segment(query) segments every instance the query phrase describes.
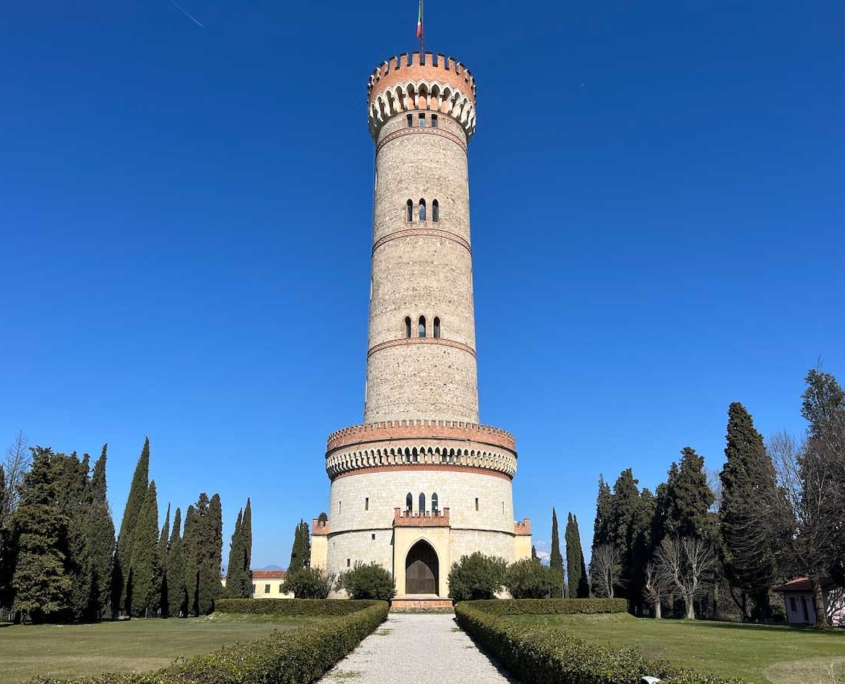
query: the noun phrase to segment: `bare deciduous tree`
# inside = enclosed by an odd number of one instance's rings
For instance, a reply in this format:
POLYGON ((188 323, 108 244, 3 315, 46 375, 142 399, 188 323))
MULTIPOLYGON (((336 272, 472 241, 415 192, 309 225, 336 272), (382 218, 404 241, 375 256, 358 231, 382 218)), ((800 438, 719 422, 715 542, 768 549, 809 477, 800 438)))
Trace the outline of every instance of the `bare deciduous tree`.
POLYGON ((713 573, 717 566, 716 554, 710 544, 700 539, 689 537, 666 537, 657 549, 655 555, 656 571, 662 582, 672 587, 684 599, 686 619, 695 619, 694 604, 695 599, 704 594, 713 582, 713 573))
POLYGON ((709 510, 713 513, 718 513, 721 507, 722 499, 722 481, 720 475, 720 471, 716 469, 707 469, 707 484, 710 490, 713 492, 714 500, 709 510))
POLYGON ((645 583, 644 594, 646 601, 649 605, 653 606, 655 614, 655 619, 662 619, 662 601, 670 592, 672 588, 671 583, 667 582, 665 576, 658 571, 658 566, 656 562, 652 560, 647 563, 645 567, 645 583))
POLYGON ((622 553, 618 547, 608 544, 602 544, 594 547, 590 564, 590 577, 593 591, 598 597, 614 598, 614 586, 619 586, 622 569, 622 553))
POLYGON ((31 458, 26 437, 23 431, 19 431, 15 441, 8 447, 5 460, 3 464, 6 486, 5 496, 0 498, 2 502, 2 510, 0 510, 0 521, 16 509, 19 497, 18 488, 30 466, 31 458))

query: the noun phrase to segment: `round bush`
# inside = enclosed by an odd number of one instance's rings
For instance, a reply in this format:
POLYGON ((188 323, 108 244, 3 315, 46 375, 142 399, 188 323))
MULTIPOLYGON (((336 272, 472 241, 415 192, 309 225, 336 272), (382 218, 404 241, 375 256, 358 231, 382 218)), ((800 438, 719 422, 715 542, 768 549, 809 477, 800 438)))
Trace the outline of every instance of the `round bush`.
POLYGON ((507 566, 506 560, 498 557, 485 555, 479 552, 475 552, 471 555, 461 557, 460 561, 454 563, 448 577, 450 592, 450 597, 457 601, 491 599, 503 588, 507 566))
POLYGON ((391 574, 381 566, 375 562, 368 564, 357 561, 354 568, 340 574, 335 589, 339 591, 345 589, 350 598, 361 600, 373 599, 378 600, 391 600, 396 594, 395 582, 391 574))

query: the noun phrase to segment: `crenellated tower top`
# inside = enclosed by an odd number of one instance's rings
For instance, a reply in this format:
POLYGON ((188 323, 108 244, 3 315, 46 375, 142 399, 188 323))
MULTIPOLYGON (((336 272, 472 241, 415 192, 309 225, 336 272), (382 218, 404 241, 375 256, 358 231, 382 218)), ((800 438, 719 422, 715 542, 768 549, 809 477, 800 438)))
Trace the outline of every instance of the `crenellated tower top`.
POLYGON ((462 63, 441 54, 415 52, 402 54, 385 61, 371 75, 368 84, 369 129, 374 140, 378 139, 379 132, 384 123, 392 117, 405 112, 431 110, 451 117, 458 121, 470 139, 474 133, 476 124, 476 89, 475 80, 470 71, 462 63))

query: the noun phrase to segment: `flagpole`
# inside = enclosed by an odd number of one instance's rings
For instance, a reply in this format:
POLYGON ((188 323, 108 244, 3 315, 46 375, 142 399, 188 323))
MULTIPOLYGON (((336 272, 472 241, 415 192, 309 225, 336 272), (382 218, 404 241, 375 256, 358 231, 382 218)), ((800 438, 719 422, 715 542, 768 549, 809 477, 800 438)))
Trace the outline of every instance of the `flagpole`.
POLYGON ((420 45, 420 63, 423 64, 425 59, 424 44, 424 0, 420 0, 420 14, 421 22, 420 45))

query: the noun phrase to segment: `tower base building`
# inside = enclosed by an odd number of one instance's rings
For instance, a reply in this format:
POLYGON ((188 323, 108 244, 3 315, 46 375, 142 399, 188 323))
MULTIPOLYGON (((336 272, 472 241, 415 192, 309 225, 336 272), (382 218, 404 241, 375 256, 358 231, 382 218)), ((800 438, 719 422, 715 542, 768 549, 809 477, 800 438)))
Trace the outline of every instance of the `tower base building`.
POLYGON ((478 424, 478 408, 467 151, 476 126, 474 77, 462 64, 440 55, 414 53, 385 61, 371 76, 368 86, 369 128, 376 147, 376 165, 367 376, 363 424, 337 431, 328 438, 325 465, 332 485, 327 519, 313 520, 311 565, 338 575, 358 563, 376 562, 394 575, 398 597, 448 597, 447 575, 453 563, 475 551, 513 561, 532 556, 530 520, 514 522, 512 482, 518 464, 514 436, 502 430, 478 424))

